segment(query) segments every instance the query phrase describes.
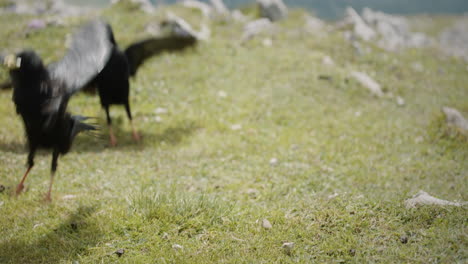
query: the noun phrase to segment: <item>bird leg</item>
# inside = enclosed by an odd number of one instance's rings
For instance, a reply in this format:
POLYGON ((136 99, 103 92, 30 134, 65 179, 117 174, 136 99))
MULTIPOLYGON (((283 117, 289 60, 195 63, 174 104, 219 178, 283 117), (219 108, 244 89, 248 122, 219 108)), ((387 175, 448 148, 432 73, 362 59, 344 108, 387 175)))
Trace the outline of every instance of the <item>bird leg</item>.
POLYGON ((24 182, 32 167, 33 166, 28 166, 28 168, 21 180, 16 189, 16 195, 19 195, 22 191, 24 188, 24 182))
POLYGON ((51 172, 51 177, 48 191, 44 199, 45 202, 51 202, 52 198, 51 200, 52 185, 53 187, 54 178, 56 171, 58 163, 59 152, 56 150, 54 150, 52 159, 51 172))
POLYGON ((136 141, 140 141, 141 139, 141 137, 139 133, 135 130, 132 120, 130 120, 130 122, 132 130, 132 135, 134 140, 136 141))
POLYGON ((140 141, 141 137, 137 131, 136 130, 133 124, 132 117, 132 116, 129 103, 127 102, 125 105, 126 112, 129 119, 132 130, 132 135, 134 140, 136 141, 140 141))
POLYGON ((109 126, 110 144, 112 147, 116 146, 117 142, 116 137, 114 135, 112 128, 112 122, 109 111, 109 106, 107 105, 105 106, 104 107, 106 112, 107 122, 108 126, 109 126))
POLYGON ((30 171, 34 165, 34 157, 36 149, 35 147, 31 147, 30 145, 30 150, 28 156, 28 168, 21 180, 17 187, 16 191, 16 195, 19 195, 22 191, 24 188, 24 183, 30 171))
POLYGON ((116 137, 114 135, 113 130, 111 125, 109 125, 109 131, 110 139, 110 143, 112 147, 116 146, 117 142, 116 137))

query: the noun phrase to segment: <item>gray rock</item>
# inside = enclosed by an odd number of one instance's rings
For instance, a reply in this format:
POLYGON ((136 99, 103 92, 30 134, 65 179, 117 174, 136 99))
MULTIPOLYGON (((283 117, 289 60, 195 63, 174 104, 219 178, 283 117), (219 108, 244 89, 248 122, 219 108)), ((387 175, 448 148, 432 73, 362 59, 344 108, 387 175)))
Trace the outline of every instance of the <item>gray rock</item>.
POLYGON ((442 110, 446 116, 446 120, 448 125, 456 127, 464 132, 468 132, 468 122, 459 111, 453 108, 447 107, 443 107, 442 110))
POLYGON ((242 38, 243 41, 250 39, 253 37, 265 32, 269 33, 273 32, 274 28, 274 26, 270 20, 266 18, 261 18, 250 22, 246 24, 244 28, 244 32, 242 38))
POLYGON ((212 7, 206 3, 194 0, 186 0, 182 2, 182 5, 186 7, 200 10, 205 17, 211 17, 213 13, 214 12, 212 7))
POLYGON ((361 39, 365 41, 370 41, 374 39, 376 37, 376 33, 372 27, 368 26, 365 22, 353 8, 349 7, 346 10, 346 16, 343 22, 341 22, 342 26, 351 25, 353 34, 356 37, 361 39))
POLYGON ((325 32, 326 27, 326 23, 320 19, 319 18, 308 15, 306 16, 305 17, 305 30, 310 33, 319 34, 323 33, 324 30, 325 32))
POLYGON ((267 18, 271 21, 277 21, 282 19, 286 17, 288 12, 286 5, 284 4, 282 0, 257 0, 257 1, 259 8, 261 17, 267 18))
POLYGON ((458 21, 452 26, 442 32, 439 37, 440 45, 440 49, 446 54, 452 56, 458 57, 468 61, 468 17, 464 17, 458 21))
POLYGON ((365 87, 369 89, 371 93, 378 97, 382 97, 384 94, 381 88, 380 84, 379 84, 366 74, 361 72, 359 72, 355 71, 351 73, 352 78, 353 77, 360 83, 365 87))
POLYGON ((201 31, 195 31, 189 23, 185 20, 179 17, 172 13, 168 12, 167 14, 167 18, 161 22, 160 27, 161 31, 166 31, 170 34, 185 36, 192 36, 200 40, 206 40, 210 37, 210 32, 209 28, 203 25, 201 31))
POLYGON ((210 0, 211 4, 213 7, 216 13, 222 15, 229 15, 229 11, 226 7, 223 1, 221 0, 210 0))
POLYGON ((261 225, 262 223, 262 227, 266 229, 272 229, 272 225, 267 219, 263 219, 261 225))
POLYGON ((362 16, 364 21, 375 29, 380 37, 380 40, 377 42, 378 46, 388 51, 396 51, 403 48, 412 47, 418 48, 430 45, 433 41, 423 33, 415 32, 411 32, 409 23, 405 17, 386 14, 382 12, 374 11, 369 8, 364 8, 362 16))
POLYGON ((459 206, 457 207, 463 206, 467 204, 467 202, 453 202, 444 200, 434 197, 423 191, 420 191, 410 199, 406 200, 405 203, 406 208, 413 208, 424 205, 430 205, 449 206, 459 206))

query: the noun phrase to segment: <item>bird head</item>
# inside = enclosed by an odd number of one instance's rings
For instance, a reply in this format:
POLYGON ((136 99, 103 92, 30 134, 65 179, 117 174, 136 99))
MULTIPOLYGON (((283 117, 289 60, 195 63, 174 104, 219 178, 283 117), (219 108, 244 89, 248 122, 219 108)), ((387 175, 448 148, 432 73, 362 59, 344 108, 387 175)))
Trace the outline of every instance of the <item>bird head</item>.
POLYGON ((28 71, 31 70, 44 69, 44 67, 41 59, 34 51, 30 50, 26 50, 15 54, 11 54, 4 56, 0 56, 0 58, 2 65, 11 71, 20 70, 24 70, 28 71))
POLYGON ((12 70, 17 69, 21 67, 21 57, 18 57, 14 54, 8 54, 10 55, 2 56, 0 54, 0 59, 2 63, 3 66, 10 70, 12 70))

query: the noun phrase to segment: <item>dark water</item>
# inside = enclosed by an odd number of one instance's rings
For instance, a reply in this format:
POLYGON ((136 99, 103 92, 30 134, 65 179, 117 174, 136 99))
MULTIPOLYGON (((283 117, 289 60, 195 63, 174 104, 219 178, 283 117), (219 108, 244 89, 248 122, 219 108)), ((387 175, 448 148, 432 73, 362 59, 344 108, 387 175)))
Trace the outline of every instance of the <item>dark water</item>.
MULTIPOLYGON (((459 14, 468 13, 468 0, 284 0, 285 4, 291 7, 301 7, 306 8, 321 18, 330 19, 335 19, 341 17, 346 6, 351 6, 359 11, 364 7, 368 7, 389 13, 400 14, 419 14, 423 13, 434 14, 459 14)), ((105 5, 111 1, 108 0, 66 0, 69 2, 77 4, 101 5, 105 5)), ((255 2, 254 0, 223 0, 228 7, 232 8, 255 2)), ((156 4, 168 4, 176 2, 178 0, 150 0, 156 4)), ((201 0, 207 3, 208 0, 201 0)))

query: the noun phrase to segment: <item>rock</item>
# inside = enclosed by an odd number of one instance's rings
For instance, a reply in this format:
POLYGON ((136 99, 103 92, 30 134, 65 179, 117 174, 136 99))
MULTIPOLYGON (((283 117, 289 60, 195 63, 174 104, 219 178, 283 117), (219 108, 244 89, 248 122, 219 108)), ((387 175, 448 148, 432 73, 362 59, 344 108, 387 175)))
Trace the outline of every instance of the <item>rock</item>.
POLYGON ((292 253, 292 249, 293 251, 294 245, 296 243, 292 242, 287 242, 283 243, 281 248, 282 248, 287 255, 291 255, 292 253))
POLYGON ((285 4, 284 4, 282 0, 257 0, 260 12, 260 16, 264 18, 268 18, 272 22, 280 20, 286 17, 287 15, 287 8, 285 4))
POLYGON ((118 250, 114 252, 118 257, 120 257, 125 253, 124 249, 118 249, 118 250))
POLYGON ((383 91, 381 90, 381 86, 370 77, 367 74, 360 72, 355 71, 351 73, 352 78, 353 77, 360 83, 371 91, 371 93, 378 97, 382 97, 383 95, 383 91))
POLYGON ((457 206, 459 207, 467 204, 467 202, 463 202, 461 203, 448 201, 436 198, 423 191, 420 191, 410 199, 406 200, 405 203, 406 208, 414 208, 418 206, 427 205, 431 205, 450 206, 457 206))
POLYGON ((278 161, 278 159, 276 158, 271 158, 269 162, 271 164, 269 165, 275 166, 273 165, 277 165, 278 161))
POLYGON ((155 109, 154 112, 156 114, 167 114, 168 112, 169 111, 165 108, 163 108, 159 107, 155 109))
POLYGON ((167 14, 167 18, 161 22, 160 26, 162 30, 169 31, 170 34, 184 36, 191 36, 196 38, 200 40, 207 40, 210 34, 210 30, 203 24, 200 32, 195 31, 192 27, 188 22, 172 13, 168 12, 167 14))
POLYGON ((369 26, 364 22, 364 21, 354 9, 350 7, 349 6, 346 10, 346 16, 344 25, 345 24, 351 24, 353 29, 353 34, 357 37, 365 41, 369 41, 373 40, 376 36, 376 32, 369 26))
POLYGON ((400 242, 403 244, 407 244, 408 242, 408 237, 406 235, 402 235, 401 237, 400 235, 400 242))
POLYGON ((62 199, 65 200, 72 200, 78 197, 75 195, 68 194, 70 195, 66 195, 62 196, 62 199))
POLYGON ((11 1, 4 7, 0 8, 0 13, 11 13, 25 15, 32 15, 36 16, 45 15, 58 15, 62 17, 80 16, 91 11, 93 8, 80 6, 75 6, 67 3, 63 0, 36 1, 22 0, 14 0, 16 1, 11 1))
POLYGON ((266 229, 272 229, 272 225, 267 219, 263 219, 261 223, 262 227, 266 229))
POLYGON ((324 31, 326 24, 325 22, 324 22, 320 19, 319 18, 308 15, 304 17, 306 21, 305 24, 306 31, 310 33, 320 33, 324 31))
POLYGON ((227 15, 229 14, 229 10, 226 7, 222 0, 210 0, 211 4, 213 7, 216 13, 222 15, 227 15))
POLYGON ((34 30, 42 29, 46 27, 46 22, 44 20, 38 19, 33 19, 28 23, 27 27, 34 30))
POLYGON ((273 42, 271 38, 264 38, 262 42, 263 46, 267 47, 271 47, 273 44, 273 42))
POLYGON ((172 247, 174 250, 183 250, 184 247, 181 245, 177 244, 173 244, 172 247))
POLYGON ((231 126, 231 130, 236 131, 241 130, 242 129, 242 125, 240 124, 234 124, 231 126))
POLYGON ((378 11, 374 11, 369 8, 364 8, 363 11, 362 16, 365 22, 369 25, 375 28, 380 37, 378 42, 378 46, 388 51, 396 51, 402 48, 411 47, 415 47, 417 48, 426 46, 431 44, 433 42, 425 34, 417 32, 413 34, 410 30, 410 26, 406 18, 399 16, 386 14, 378 11))
POLYGON ((452 26, 444 30, 439 36, 440 48, 445 54, 452 56, 458 57, 468 61, 468 45, 465 43, 468 43, 468 17, 465 17, 459 20, 452 26))
POLYGON ((260 33, 267 32, 272 32, 274 29, 274 27, 270 20, 266 18, 262 18, 250 22, 246 24, 244 28, 244 32, 242 38, 243 41, 250 39, 255 36, 259 35, 260 33))
POLYGON ((322 64, 328 66, 334 66, 335 64, 331 57, 329 56, 324 56, 322 60, 322 64))
POLYGON ((449 126, 453 126, 459 129, 463 132, 468 132, 468 122, 459 111, 453 108, 447 107, 443 107, 442 110, 444 113, 446 117, 446 121, 449 126))
POLYGON ((220 90, 219 92, 218 90, 217 96, 221 98, 226 98, 227 97, 227 93, 224 91, 220 90))
POLYGON ((239 10, 237 9, 232 11, 231 16, 235 21, 244 23, 248 21, 248 18, 239 10))
POLYGON ((405 101, 402 97, 398 96, 396 98, 396 102, 398 106, 403 106, 405 105, 405 101))
POLYGON ((211 6, 205 3, 199 1, 193 0, 186 0, 182 2, 182 5, 189 8, 197 9, 201 11, 204 17, 208 17, 212 16, 213 11, 214 12, 211 6))

